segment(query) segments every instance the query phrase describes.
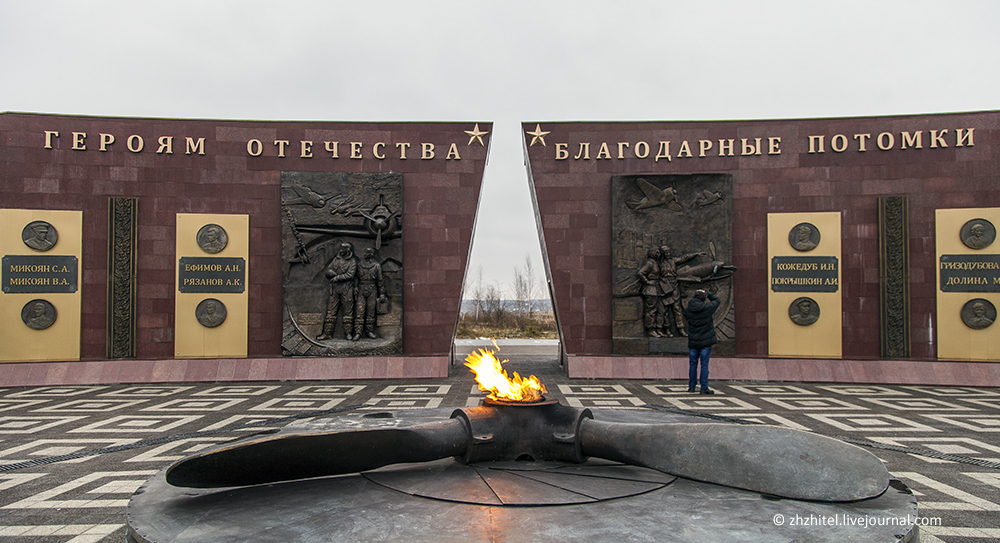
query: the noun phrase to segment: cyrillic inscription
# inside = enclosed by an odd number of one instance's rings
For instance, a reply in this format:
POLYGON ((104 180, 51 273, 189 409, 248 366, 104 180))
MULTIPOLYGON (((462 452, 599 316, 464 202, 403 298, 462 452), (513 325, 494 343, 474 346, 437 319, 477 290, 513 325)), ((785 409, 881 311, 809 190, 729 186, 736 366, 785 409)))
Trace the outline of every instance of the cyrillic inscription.
POLYGON ((77 291, 78 263, 76 256, 58 255, 5 255, 2 260, 2 277, 3 293, 72 293, 77 291))
POLYGON ((183 257, 179 259, 178 290, 182 293, 244 293, 246 276, 245 267, 245 260, 241 258, 219 257, 183 257))
POLYGON ((940 262, 940 287, 942 292, 1000 292, 1000 255, 990 254, 976 254, 972 255, 942 255, 940 262))
POLYGON ((775 292, 837 292, 839 288, 839 269, 837 256, 817 256, 813 257, 797 256, 777 256, 772 258, 772 270, 771 289, 775 292))

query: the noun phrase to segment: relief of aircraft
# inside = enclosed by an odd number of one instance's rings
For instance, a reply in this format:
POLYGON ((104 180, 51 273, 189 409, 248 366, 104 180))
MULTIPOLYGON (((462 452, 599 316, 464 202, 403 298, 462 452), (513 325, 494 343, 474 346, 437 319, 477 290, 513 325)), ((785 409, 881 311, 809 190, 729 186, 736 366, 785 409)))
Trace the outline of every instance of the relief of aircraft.
POLYGON ((309 205, 317 209, 323 208, 329 199, 334 193, 323 195, 317 193, 310 188, 302 185, 292 185, 290 188, 295 191, 297 196, 286 200, 282 199, 282 205, 309 205))
POLYGON ((656 207, 663 206, 672 211, 679 212, 684 209, 677 200, 677 192, 672 186, 665 189, 660 189, 651 183, 642 178, 636 179, 636 186, 643 192, 644 196, 641 200, 632 200, 628 202, 629 207, 636 211, 656 207))
POLYGON ((676 271, 678 281, 691 282, 702 282, 730 277, 737 268, 718 259, 716 255, 716 248, 713 241, 709 243, 710 253, 700 253, 704 256, 710 256, 711 260, 691 265, 687 265, 679 266, 676 271))

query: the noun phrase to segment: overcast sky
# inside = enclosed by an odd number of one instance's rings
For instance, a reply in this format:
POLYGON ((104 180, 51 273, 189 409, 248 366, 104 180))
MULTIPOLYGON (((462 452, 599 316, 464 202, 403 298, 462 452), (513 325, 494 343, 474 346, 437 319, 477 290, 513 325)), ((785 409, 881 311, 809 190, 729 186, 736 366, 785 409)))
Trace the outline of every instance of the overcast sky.
POLYGON ((527 186, 519 122, 524 121, 757 119, 905 114, 1000 109, 1000 1, 823 2, 689 1, 456 2, 409 1, 297 2, 293 1, 51 2, 0 0, 0 110, 87 115, 279 120, 440 121, 494 121, 491 153, 485 177, 475 239, 468 275, 472 279, 481 264, 486 281, 506 287, 527 252, 539 273, 543 269, 527 186))

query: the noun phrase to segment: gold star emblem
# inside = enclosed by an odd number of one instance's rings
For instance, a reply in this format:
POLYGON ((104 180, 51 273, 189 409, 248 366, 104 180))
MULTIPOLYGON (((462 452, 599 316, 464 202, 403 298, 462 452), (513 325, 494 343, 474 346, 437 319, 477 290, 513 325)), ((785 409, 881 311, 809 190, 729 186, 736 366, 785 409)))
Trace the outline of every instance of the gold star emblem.
POLYGON ((486 135, 490 132, 486 131, 480 131, 478 123, 475 126, 473 131, 463 131, 471 137, 467 145, 472 145, 473 142, 478 141, 482 147, 484 143, 482 136, 486 135))
POLYGON ((526 130, 526 134, 531 135, 532 139, 529 147, 533 146, 537 142, 541 142, 542 146, 547 146, 543 137, 547 135, 551 132, 541 131, 540 124, 536 124, 535 132, 527 131, 526 130))

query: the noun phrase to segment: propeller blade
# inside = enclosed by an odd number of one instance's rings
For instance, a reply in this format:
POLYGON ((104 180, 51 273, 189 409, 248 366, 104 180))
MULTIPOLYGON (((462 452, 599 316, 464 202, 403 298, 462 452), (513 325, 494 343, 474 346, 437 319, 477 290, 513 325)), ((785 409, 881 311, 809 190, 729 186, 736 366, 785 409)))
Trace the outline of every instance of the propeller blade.
POLYGON ((401 428, 387 428, 341 431, 322 434, 279 434, 237 443, 191 456, 171 465, 166 472, 166 481, 173 486, 197 488, 216 488, 255 485, 367 471, 395 463, 425 462, 464 454, 470 438, 467 428, 460 419, 448 419, 401 428))
POLYGON ((685 478, 739 488, 791 499, 831 502, 849 502, 880 496, 888 486, 889 474, 879 459, 863 449, 832 438, 780 427, 759 425, 749 426, 722 424, 644 424, 600 422, 591 419, 583 421, 581 432, 582 453, 586 455, 650 468, 685 478))

